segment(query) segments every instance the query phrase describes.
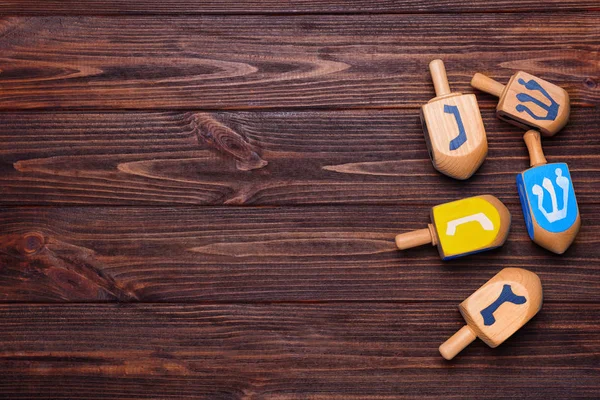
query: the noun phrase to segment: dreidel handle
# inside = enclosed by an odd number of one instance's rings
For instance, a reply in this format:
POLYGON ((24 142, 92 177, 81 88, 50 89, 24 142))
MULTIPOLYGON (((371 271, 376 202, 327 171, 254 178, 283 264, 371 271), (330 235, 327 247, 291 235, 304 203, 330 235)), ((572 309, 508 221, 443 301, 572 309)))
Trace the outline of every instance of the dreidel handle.
POLYGON ((535 167, 533 166, 543 165, 547 163, 547 161, 544 155, 543 150, 541 144, 541 137, 539 132, 535 130, 530 130, 525 133, 523 137, 527 147, 529 153, 530 159, 530 166, 535 167))
POLYGON ((440 354, 447 360, 451 360, 460 352, 476 339, 476 335, 474 331, 467 325, 465 325, 439 347, 440 354))
POLYGON ((395 237, 395 241, 397 246, 400 250, 403 250, 423 245, 430 243, 435 246, 438 242, 436 233, 432 224, 429 224, 427 228, 422 229, 406 233, 400 234, 395 237))
POLYGON ((443 61, 439 59, 436 59, 430 62, 429 67, 433 82, 436 94, 436 97, 439 97, 451 94, 445 68, 443 61))
POLYGON ((476 73, 473 77, 470 84, 473 87, 484 92, 491 94, 500 98, 506 86, 480 73, 476 73))

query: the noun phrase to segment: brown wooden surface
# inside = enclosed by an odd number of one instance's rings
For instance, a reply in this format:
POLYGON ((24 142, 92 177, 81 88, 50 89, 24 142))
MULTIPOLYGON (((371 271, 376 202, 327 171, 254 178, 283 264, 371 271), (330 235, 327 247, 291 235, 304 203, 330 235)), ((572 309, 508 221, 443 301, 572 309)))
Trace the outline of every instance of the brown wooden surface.
POLYGON ((600 200, 600 112, 600 7, 596 1, 505 2, 385 1, 97 1, 1 1, 0 5, 0 399, 136 399, 283 399, 522 398, 559 399, 600 397, 600 200), (471 76, 480 71, 504 83, 519 68, 565 87, 573 102, 571 121, 557 136, 543 140, 547 160, 569 163, 584 225, 574 244, 562 257, 534 245, 527 236, 515 187, 515 174, 529 167, 521 130, 494 118, 495 98, 469 88, 471 76), (419 107, 435 95, 426 66, 436 56, 445 60, 452 90, 477 94, 489 140, 489 157, 472 179, 462 183, 439 175, 431 166, 419 120, 419 107), (527 267, 541 276, 545 301, 541 313, 497 350, 477 341, 450 363, 437 353, 437 346, 463 325, 457 305, 503 267, 527 267), (444 263, 430 245, 399 253, 393 243, 395 234, 425 227, 434 204, 483 193, 497 195, 510 209, 514 222, 506 245, 499 249, 444 263))
POLYGON ((45 0, 41 2, 37 0, 5 0, 0 5, 0 13, 8 15, 30 15, 43 14, 79 15, 168 14, 284 14, 312 13, 323 14, 408 13, 498 12, 533 11, 540 12, 563 11, 599 11, 600 5, 594 0, 546 0, 542 2, 534 0, 523 0, 516 2, 507 0, 490 2, 485 0, 451 2, 442 0, 384 0, 380 1, 358 0, 349 1, 337 0, 243 0, 78 0, 45 0))
POLYGON ((394 238, 396 234, 424 227, 429 221, 430 207, 352 206, 250 208, 227 207, 175 208, 88 208, 54 207, 42 211, 38 208, 11 208, 0 214, 0 222, 6 233, 0 237, 0 258, 4 267, 0 272, 0 300, 29 302, 96 301, 141 301, 164 302, 217 301, 261 301, 392 300, 397 301, 444 300, 456 305, 503 267, 523 267, 538 272, 544 285, 546 301, 600 302, 600 258, 598 254, 600 222, 597 207, 585 204, 581 207, 582 229, 574 245, 563 256, 552 256, 528 239, 519 205, 509 206, 514 220, 508 242, 500 249, 446 262, 440 260, 437 249, 427 246, 400 252, 395 249, 394 238), (30 240, 28 253, 20 243, 36 231, 44 238, 30 240))
MULTIPOLYGON (((47 204, 144 205, 187 204, 210 205, 391 204, 403 206, 425 204, 431 206, 466 195, 493 194, 506 203, 518 203, 515 175, 529 168, 528 154, 522 137, 524 132, 495 118, 493 110, 483 110, 489 145, 488 158, 467 184, 442 176, 431 167, 417 110, 366 110, 345 111, 170 113, 0 113, 0 160, 2 191, 0 204, 47 204)), ((598 203, 600 188, 600 141, 597 134, 600 121, 598 108, 579 108, 573 110, 571 124, 553 138, 544 139, 544 149, 549 162, 568 162, 580 203, 598 203)))
MULTIPOLYGON (((541 78, 559 82, 568 91, 573 105, 597 105, 600 100, 597 69, 600 28, 597 12, 524 14, 395 15, 221 16, 65 17, 11 17, 0 20, 3 72, 0 76, 0 109, 50 108, 85 109, 204 109, 408 107, 419 107, 434 96, 427 67, 433 57, 444 57, 452 91, 466 91, 473 73, 482 71, 505 83, 516 69, 524 69, 541 78)), ((486 95, 481 104, 489 107, 498 101, 486 95)))
POLYGON ((436 302, 404 303, 362 303, 337 304, 183 305, 142 304, 134 305, 0 305, 0 335, 4 338, 0 355, 0 389, 7 398, 45 398, 49 387, 53 393, 71 393, 70 398, 86 399, 109 398, 169 398, 252 399, 256 398, 375 399, 400 398, 545 398, 595 397, 600 389, 600 349, 597 332, 600 307, 596 304, 569 304, 567 313, 563 304, 547 304, 540 314, 499 348, 490 350, 481 340, 474 343, 450 364, 438 356, 437 347, 449 333, 461 328, 463 321, 455 306, 436 302))

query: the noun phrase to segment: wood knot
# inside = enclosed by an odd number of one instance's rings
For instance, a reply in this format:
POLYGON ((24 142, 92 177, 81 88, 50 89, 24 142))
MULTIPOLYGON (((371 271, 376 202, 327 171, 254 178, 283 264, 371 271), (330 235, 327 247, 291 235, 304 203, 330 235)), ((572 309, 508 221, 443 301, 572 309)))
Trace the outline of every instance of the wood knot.
POLYGON ((17 248, 19 252, 23 255, 28 256, 32 255, 40 251, 45 245, 46 241, 44 235, 38 232, 30 232, 23 235, 19 240, 17 244, 17 248))
POLYGON ((597 86, 597 82, 593 79, 589 77, 585 79, 584 78, 584 83, 587 88, 591 89, 595 89, 597 86))
POLYGON ((214 148, 221 153, 233 157, 236 161, 236 169, 244 171, 248 171, 262 168, 269 163, 262 159, 257 148, 246 140, 246 138, 236 132, 232 129, 218 121, 212 116, 208 114, 200 113, 194 115, 194 120, 197 130, 197 134, 200 140, 214 148))

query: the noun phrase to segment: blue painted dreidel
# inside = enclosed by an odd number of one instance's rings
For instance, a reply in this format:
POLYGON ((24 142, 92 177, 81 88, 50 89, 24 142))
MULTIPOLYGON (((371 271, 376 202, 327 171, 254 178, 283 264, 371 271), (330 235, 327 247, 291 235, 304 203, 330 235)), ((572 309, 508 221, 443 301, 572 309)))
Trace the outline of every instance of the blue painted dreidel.
POLYGON ((450 360, 478 337, 491 347, 495 348, 501 344, 539 312, 542 306, 543 296, 541 282, 536 274, 527 270, 519 268, 505 268, 496 275, 460 304, 459 309, 467 324, 463 327, 439 347, 439 351, 445 359, 450 360))
POLYGON ((421 118, 426 142, 433 165, 438 171, 453 178, 462 180, 470 178, 483 162, 488 150, 486 134, 475 95, 471 94, 451 93, 449 86, 444 65, 441 60, 433 60, 429 66, 436 94, 436 96, 421 108, 421 118))
POLYGON ((568 93, 558 86, 522 71, 520 71, 513 75, 506 86, 480 73, 475 74, 472 79, 471 86, 500 98, 496 109, 498 118, 525 129, 537 129, 545 136, 552 136, 564 127, 568 121, 570 112, 570 102, 568 93))
POLYGON ((547 163, 542 150, 539 131, 531 130, 525 133, 524 138, 529 154, 531 168, 517 175, 517 185, 528 234, 535 243, 555 253, 560 254, 564 253, 574 240, 580 228, 581 222, 572 181, 567 164, 563 163, 547 163))

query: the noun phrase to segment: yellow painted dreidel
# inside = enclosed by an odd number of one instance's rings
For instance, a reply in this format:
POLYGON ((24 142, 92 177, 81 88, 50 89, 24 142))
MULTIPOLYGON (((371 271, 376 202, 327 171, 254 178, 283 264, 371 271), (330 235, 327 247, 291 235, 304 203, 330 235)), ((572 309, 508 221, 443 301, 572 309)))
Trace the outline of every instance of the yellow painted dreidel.
POLYGON ((456 179, 464 180, 472 176, 483 162, 487 154, 488 148, 486 134, 475 95, 471 94, 451 93, 448 82, 443 62, 439 60, 433 60, 429 66, 436 93, 436 96, 421 108, 421 120, 430 156, 434 167, 440 172, 456 179))
POLYGON ((530 238, 539 245, 555 253, 560 254, 564 253, 574 240, 580 228, 581 222, 572 181, 568 167, 566 163, 554 163, 548 164, 543 154, 539 132, 532 130, 525 133, 524 138, 530 157, 531 168, 517 175, 517 186, 527 229, 530 238))
POLYGON ((447 260, 475 253, 493 249, 503 245, 507 237, 511 221, 510 213, 503 203, 495 197, 490 195, 481 195, 446 203, 433 207, 431 211, 431 217, 432 223, 427 228, 397 235, 395 241, 398 248, 402 250, 430 243, 437 246, 442 259, 447 260))
POLYGON ((460 304, 459 310, 466 322, 464 326, 439 347, 440 354, 447 360, 451 360, 461 351, 478 337, 491 347, 495 348, 501 344, 539 312, 542 306, 543 296, 541 282, 536 274, 527 270, 519 268, 505 268, 496 275, 460 304))
POLYGON ((537 129, 545 136, 552 136, 564 127, 568 121, 570 112, 570 104, 568 92, 558 86, 522 71, 520 71, 513 75, 506 86, 480 73, 476 73, 471 80, 471 86, 498 97, 497 114, 498 118, 525 129, 537 129))

